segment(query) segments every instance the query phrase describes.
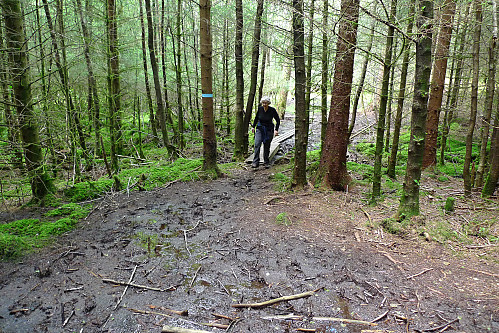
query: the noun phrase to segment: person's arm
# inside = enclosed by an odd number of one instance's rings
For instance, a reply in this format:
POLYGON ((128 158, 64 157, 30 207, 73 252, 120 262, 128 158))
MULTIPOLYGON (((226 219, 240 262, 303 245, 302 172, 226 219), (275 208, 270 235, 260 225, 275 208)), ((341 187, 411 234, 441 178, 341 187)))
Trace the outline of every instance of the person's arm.
POLYGON ((278 113, 276 109, 274 107, 274 118, 276 122, 275 131, 274 135, 278 135, 278 132, 280 124, 280 118, 278 113))

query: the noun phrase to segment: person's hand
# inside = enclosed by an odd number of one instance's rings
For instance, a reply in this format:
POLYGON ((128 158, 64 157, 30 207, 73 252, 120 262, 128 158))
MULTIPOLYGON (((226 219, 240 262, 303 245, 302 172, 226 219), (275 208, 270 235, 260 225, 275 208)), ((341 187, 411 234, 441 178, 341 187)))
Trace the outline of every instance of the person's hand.
POLYGON ((278 136, 279 134, 278 135, 278 130, 274 130, 274 136, 278 136))

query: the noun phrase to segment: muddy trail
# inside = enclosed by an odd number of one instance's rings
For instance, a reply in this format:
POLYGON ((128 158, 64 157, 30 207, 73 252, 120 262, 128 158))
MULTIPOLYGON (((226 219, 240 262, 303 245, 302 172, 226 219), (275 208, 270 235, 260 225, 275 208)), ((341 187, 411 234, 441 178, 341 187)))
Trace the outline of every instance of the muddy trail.
POLYGON ((214 332, 294 332, 298 331, 342 332, 499 332, 499 272, 498 265, 466 257, 453 256, 439 244, 391 237, 365 227, 378 208, 366 206, 361 199, 362 189, 348 193, 325 193, 312 190, 300 193, 277 193, 271 178, 274 169, 253 171, 243 169, 213 182, 179 182, 148 192, 123 193, 105 198, 77 229, 63 236, 53 245, 16 263, 0 263, 0 332, 161 332, 165 325, 214 332), (261 306, 238 307, 234 305, 257 303, 297 294, 296 299, 261 306))

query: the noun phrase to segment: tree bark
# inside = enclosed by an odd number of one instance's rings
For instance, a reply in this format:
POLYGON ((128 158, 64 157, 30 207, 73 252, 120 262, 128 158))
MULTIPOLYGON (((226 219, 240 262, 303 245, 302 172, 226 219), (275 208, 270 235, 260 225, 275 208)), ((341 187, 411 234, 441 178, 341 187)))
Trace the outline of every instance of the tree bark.
POLYGON ((253 39, 252 46, 252 54, 251 67, 250 84, 244 117, 243 127, 244 139, 243 150, 243 154, 246 155, 248 151, 249 140, 249 136, 248 131, 252 115, 253 105, 255 97, 257 81, 258 67, 259 53, 261 30, 261 24, 263 9, 264 0, 258 0, 257 8, 255 16, 255 22, 253 39))
POLYGON ((342 0, 341 5, 341 18, 339 24, 339 31, 338 35, 331 103, 325 140, 319 167, 316 177, 316 182, 321 181, 324 186, 330 188, 337 190, 346 190, 351 180, 346 168, 346 157, 348 141, 348 125, 351 89, 352 87, 353 69, 357 35, 357 25, 359 13, 359 0, 342 0))
POLYGON ((177 98, 177 107, 179 143, 179 149, 183 150, 185 146, 184 131, 184 112, 182 102, 182 81, 181 58, 181 34, 182 22, 181 18, 182 8, 182 0, 177 0, 176 42, 176 47, 175 68, 176 76, 177 98))
POLYGON ((437 148, 439 117, 441 109, 447 66, 447 61, 449 53, 449 48, 452 35, 452 31, 453 19, 456 7, 456 0, 445 0, 444 11, 442 14, 442 21, 440 30, 436 44, 435 59, 433 68, 429 100, 428 105, 428 114, 426 128, 425 150, 423 160, 423 169, 436 164, 437 160, 436 156, 437 148))
POLYGON ((293 47, 295 74, 295 112, 296 116, 295 123, 295 152, 292 187, 294 188, 301 189, 307 184, 306 173, 306 157, 308 141, 309 115, 309 110, 306 104, 306 90, 307 82, 305 70, 304 37, 304 17, 303 0, 293 0, 293 20, 292 24, 293 30, 293 47))
POLYGON ((119 142, 122 140, 122 136, 119 130, 119 115, 121 108, 119 64, 118 34, 117 29, 117 10, 115 0, 107 0, 107 20, 108 44, 108 83, 109 95, 108 99, 109 103, 109 111, 111 151, 111 165, 113 173, 117 173, 119 168, 119 162, 116 155, 122 153, 120 147, 121 146, 119 142))
POLYGON ((305 107, 308 111, 308 115, 310 112, 311 97, 312 77, 312 61, 313 59, 312 54, 313 48, 314 26, 315 2, 315 0, 310 0, 309 21, 309 33, 307 43, 307 55, 306 76, 305 99, 305 107))
POLYGON ((101 127, 99 93, 98 95, 97 85, 93 69, 93 66, 90 55, 90 45, 89 47, 90 35, 87 26, 87 22, 82 10, 81 0, 76 0, 77 8, 80 19, 84 44, 84 55, 87 67, 88 74, 89 90, 89 96, 91 93, 91 102, 89 106, 90 108, 91 117, 93 121, 95 144, 95 154, 100 157, 102 153, 100 146, 100 131, 101 127))
POLYGON ((492 111, 495 91, 495 76, 497 59, 496 54, 498 33, 497 18, 497 5, 496 0, 492 0, 493 29, 488 51, 489 58, 488 65, 488 69, 487 84, 485 102, 485 111, 482 120, 481 142, 480 149, 480 159, 476 174, 476 187, 482 187, 484 176, 487 172, 486 168, 487 162, 487 148, 489 136, 492 111))
POLYGON ((148 44, 151 66, 153 72, 153 76, 155 89, 157 108, 157 113, 159 118, 162 135, 163 143, 167 150, 170 156, 176 157, 176 151, 170 143, 167 131, 165 117, 165 112, 159 77, 158 62, 157 64, 156 52, 154 46, 154 34, 152 16, 151 4, 150 0, 145 0, 145 4, 148 26, 148 44))
POLYGON ((200 58, 202 94, 203 120, 203 171, 213 172, 218 177, 220 173, 217 164, 217 147, 213 111, 212 68, 212 48, 211 25, 211 0, 201 0, 199 4, 200 8, 200 58))
MULTIPOLYGON (((397 106, 394 124, 392 147, 387 168, 387 175, 391 178, 395 179, 395 168, 397 161, 397 157, 399 146, 400 133, 401 127, 405 96, 409 63, 410 49, 411 45, 407 40, 404 44, 404 52, 400 77, 400 83, 397 101, 397 106)), ((409 19, 406 32, 408 36, 412 35, 414 19, 413 19, 415 11, 415 0, 411 0, 409 11, 409 19)))
POLYGON ((325 137, 327 125, 327 95, 329 75, 328 74, 329 61, 328 38, 328 0, 323 0, 323 13, 322 24, 323 28, 322 33, 322 44, 321 75, 321 152, 325 137))
MULTIPOLYGON (((371 200, 374 201, 381 195, 381 173, 384 138, 386 115, 389 91, 391 67, 392 65, 393 43, 395 30, 392 24, 388 28, 385 50, 385 55, 383 63, 383 75, 381 92, 380 97, 380 105, 378 117, 377 131, 375 153, 372 194, 371 200)), ((397 0, 391 0, 391 8, 389 21, 393 24, 395 23, 395 19, 397 7, 397 0)))
POLYGON ((479 64, 481 28, 482 20, 482 3, 478 0, 474 0, 475 18, 475 27, 473 49, 473 73, 471 89, 471 97, 470 116, 466 138, 466 149, 463 169, 464 191, 465 196, 470 196, 473 185, 472 176, 470 169, 472 161, 472 151, 473 137, 476 120, 478 105, 479 64))
POLYGON ((429 88, 429 82, 431 70, 432 47, 431 22, 433 15, 433 2, 428 0, 420 2, 418 6, 417 21, 416 63, 415 74, 415 82, 411 121, 411 134, 408 152, 408 157, 405 177, 402 194, 398 211, 398 215, 402 217, 408 217, 420 214, 419 203, 419 193, 423 155, 425 143, 425 130, 428 107, 427 107, 429 88))
POLYGON ((373 44, 374 35, 374 31, 376 23, 376 20, 372 19, 371 25, 369 39, 363 64, 362 65, 361 74, 358 85, 353 102, 350 122, 348 130, 348 137, 350 138, 352 133, 355 126, 357 112, 358 108, 358 104, 363 91, 368 65, 370 61, 371 57, 371 52, 373 44))
POLYGON ((490 166, 488 174, 482 192, 482 197, 488 197, 493 195, 498 183, 499 179, 499 105, 496 111, 494 125, 492 133, 491 146, 491 150, 489 156, 489 162, 490 166))
POLYGON ((445 153, 447 145, 447 138, 450 130, 450 126, 454 118, 454 111, 457 107, 459 94, 461 87, 462 74, 464 66, 464 61, 466 57, 464 52, 466 37, 468 34, 468 29, 467 31, 469 16, 469 12, 472 2, 471 2, 466 6, 465 21, 461 30, 462 32, 458 43, 459 45, 459 50, 454 54, 454 58, 457 58, 457 62, 452 87, 449 89, 450 91, 448 102, 449 105, 447 109, 442 130, 442 135, 440 157, 440 163, 445 165, 445 153))
POLYGON ((153 140, 157 145, 159 142, 154 112, 150 85, 149 81, 147 59, 146 40, 144 20, 142 1, 139 1, 139 12, 141 28, 141 42, 143 67, 144 71, 144 75, 146 94, 147 104, 149 111, 149 120, 151 131, 153 136, 153 140))
POLYGON ((40 201, 43 205, 43 200, 48 193, 54 189, 51 180, 45 172, 43 162, 43 155, 40 142, 37 121, 33 113, 33 105, 29 75, 29 69, 27 55, 27 46, 20 0, 2 0, 2 9, 5 27, 6 44, 12 78, 12 86, 14 94, 14 101, 18 116, 23 146, 26 165, 29 173, 32 194, 34 199, 40 201))
POLYGON ((245 155, 244 142, 244 138, 247 133, 247 128, 245 133, 244 120, 244 83, 243 60, 243 13, 242 0, 236 0, 235 3, 236 20, 235 35, 235 68, 236 86, 235 109, 235 124, 234 143, 235 141, 234 150, 234 160, 239 161, 243 160, 245 155))

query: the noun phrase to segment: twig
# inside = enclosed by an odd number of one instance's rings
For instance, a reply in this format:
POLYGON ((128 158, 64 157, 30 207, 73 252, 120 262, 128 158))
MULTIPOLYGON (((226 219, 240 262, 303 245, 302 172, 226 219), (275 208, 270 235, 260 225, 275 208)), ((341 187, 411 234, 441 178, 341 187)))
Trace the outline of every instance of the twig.
POLYGON ((258 303, 240 304, 233 304, 232 307, 237 308, 260 308, 268 306, 279 302, 293 300, 308 297, 313 295, 318 291, 322 289, 323 288, 317 288, 319 289, 298 294, 286 296, 281 297, 263 302, 258 303))
POLYGON ((75 313, 74 309, 71 313, 66 319, 62 325, 62 327, 65 327, 71 318, 75 313))
POLYGON ((116 310, 117 308, 121 302, 125 294, 128 289, 128 288, 133 281, 134 276, 137 268, 138 267, 136 264, 132 272, 128 282, 126 285, 124 290, 115 306, 113 310, 116 310))
POLYGON ((269 316, 261 317, 261 319, 270 320, 303 320, 304 318, 304 316, 299 315, 295 315, 292 313, 285 315, 281 315, 269 316))
POLYGON ((185 246, 187 251, 188 251, 189 255, 190 257, 191 255, 191 253, 188 247, 187 236, 187 232, 189 232, 197 228, 197 227, 201 221, 198 221, 195 226, 191 228, 186 230, 182 230, 184 235, 185 246))
POLYGON ((406 279, 411 279, 415 277, 419 276, 429 271, 433 270, 433 268, 428 268, 426 269, 425 269, 419 273, 406 277, 406 279))
POLYGON ((85 287, 81 286, 80 287, 70 288, 63 291, 65 292, 70 292, 80 290, 84 288, 85 287))
POLYGON ((167 317, 172 317, 170 315, 158 312, 143 310, 136 309, 132 308, 128 308, 128 310, 133 312, 135 313, 146 314, 150 314, 162 316, 167 317))
POLYGON ((212 332, 201 330, 188 329, 177 327, 167 326, 163 326, 162 331, 160 332, 169 333, 210 333, 212 332))
POLYGON ((139 288, 156 291, 160 291, 162 292, 167 291, 171 291, 176 290, 176 287, 172 286, 166 289, 163 289, 152 287, 130 283, 119 281, 114 280, 110 279, 102 279, 103 282, 121 285, 128 285, 134 287, 139 288))
POLYGON ((349 319, 342 318, 328 317, 314 317, 311 319, 318 321, 327 321, 340 322, 344 323, 357 324, 371 326, 377 326, 377 324, 376 323, 359 320, 349 319))
POLYGON ((389 312, 389 310, 386 310, 385 312, 376 318, 371 321, 373 323, 374 323, 384 318, 389 312))
POLYGON ((226 330, 227 329, 229 328, 229 325, 225 324, 213 323, 201 323, 201 325, 208 326, 208 327, 212 327, 226 330))
POLYGON ((202 267, 203 266, 199 266, 194 275, 189 286, 189 289, 191 289, 197 277, 198 273, 202 267))
POLYGON ((422 332, 432 332, 444 329, 445 328, 446 328, 452 324, 459 321, 459 318, 454 319, 440 326, 432 328, 422 330, 424 331, 422 332))
POLYGON ((491 273, 484 271, 477 270, 469 268, 465 268, 465 269, 475 272, 490 276, 497 278, 499 278, 499 275, 497 274, 491 273))
POLYGON ((366 216, 367 217, 369 221, 369 224, 372 228, 373 224, 371 218, 367 211, 365 211, 361 206, 360 208, 366 216))
POLYGON ((214 313, 212 313, 213 316, 217 318, 226 319, 232 321, 239 319, 239 317, 233 318, 225 315, 214 313))

